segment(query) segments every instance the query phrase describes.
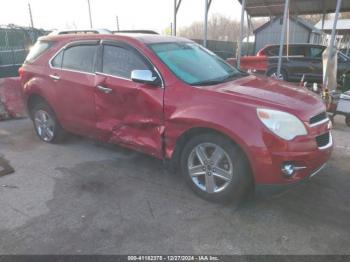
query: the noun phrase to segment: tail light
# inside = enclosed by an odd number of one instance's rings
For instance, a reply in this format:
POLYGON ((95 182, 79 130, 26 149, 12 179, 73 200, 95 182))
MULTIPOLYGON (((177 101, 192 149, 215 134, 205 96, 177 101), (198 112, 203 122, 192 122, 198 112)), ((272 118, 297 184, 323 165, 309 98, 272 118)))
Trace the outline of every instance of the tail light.
POLYGON ((18 70, 19 76, 22 78, 24 76, 24 72, 25 72, 23 67, 20 67, 18 70))
POLYGON ((259 51, 258 52, 256 56, 265 56, 265 51, 266 50, 262 49, 259 51))

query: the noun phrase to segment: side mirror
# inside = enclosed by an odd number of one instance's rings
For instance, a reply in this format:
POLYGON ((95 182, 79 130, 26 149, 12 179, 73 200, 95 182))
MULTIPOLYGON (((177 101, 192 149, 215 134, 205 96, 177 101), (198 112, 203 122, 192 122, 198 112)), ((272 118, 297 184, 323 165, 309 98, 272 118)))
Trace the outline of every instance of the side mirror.
POLYGON ((158 77, 154 76, 151 70, 133 70, 131 73, 131 80, 135 82, 147 84, 156 85, 160 82, 159 81, 158 77))

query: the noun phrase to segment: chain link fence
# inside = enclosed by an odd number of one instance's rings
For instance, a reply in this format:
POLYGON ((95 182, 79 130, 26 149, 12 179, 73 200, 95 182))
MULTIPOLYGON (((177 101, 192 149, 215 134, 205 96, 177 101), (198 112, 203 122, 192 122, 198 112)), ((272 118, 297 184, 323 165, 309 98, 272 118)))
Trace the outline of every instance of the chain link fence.
POLYGON ((0 26, 0 78, 17 76, 18 68, 22 65, 28 52, 30 47, 36 42, 37 38, 48 33, 46 31, 33 28, 20 27, 11 25, 9 26, 0 26))

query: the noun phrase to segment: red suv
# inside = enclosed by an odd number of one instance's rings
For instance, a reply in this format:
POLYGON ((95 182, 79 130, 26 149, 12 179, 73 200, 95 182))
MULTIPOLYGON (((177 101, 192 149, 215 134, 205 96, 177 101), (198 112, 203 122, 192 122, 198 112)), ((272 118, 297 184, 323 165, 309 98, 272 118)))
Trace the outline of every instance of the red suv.
POLYGON ((293 85, 262 76, 249 75, 238 70, 201 46, 187 39, 145 34, 108 34, 68 35, 42 37, 32 49, 20 71, 27 107, 38 137, 45 142, 54 143, 60 141, 66 131, 131 148, 170 162, 179 167, 186 180, 195 192, 208 200, 221 201, 237 198, 250 187, 258 185, 285 185, 292 184, 317 173, 324 165, 330 156, 333 146, 329 120, 323 102, 313 93, 293 85))

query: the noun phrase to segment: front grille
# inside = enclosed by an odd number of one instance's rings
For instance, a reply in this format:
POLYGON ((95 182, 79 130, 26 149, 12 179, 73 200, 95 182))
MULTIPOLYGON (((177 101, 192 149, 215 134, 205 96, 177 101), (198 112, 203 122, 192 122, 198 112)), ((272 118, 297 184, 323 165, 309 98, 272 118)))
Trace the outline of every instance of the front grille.
POLYGON ((327 113, 325 112, 323 112, 311 118, 310 119, 309 121, 310 125, 320 122, 328 118, 327 113))
POLYGON ((316 141, 319 148, 323 147, 328 145, 330 141, 330 133, 328 132, 326 133, 316 137, 316 141))

